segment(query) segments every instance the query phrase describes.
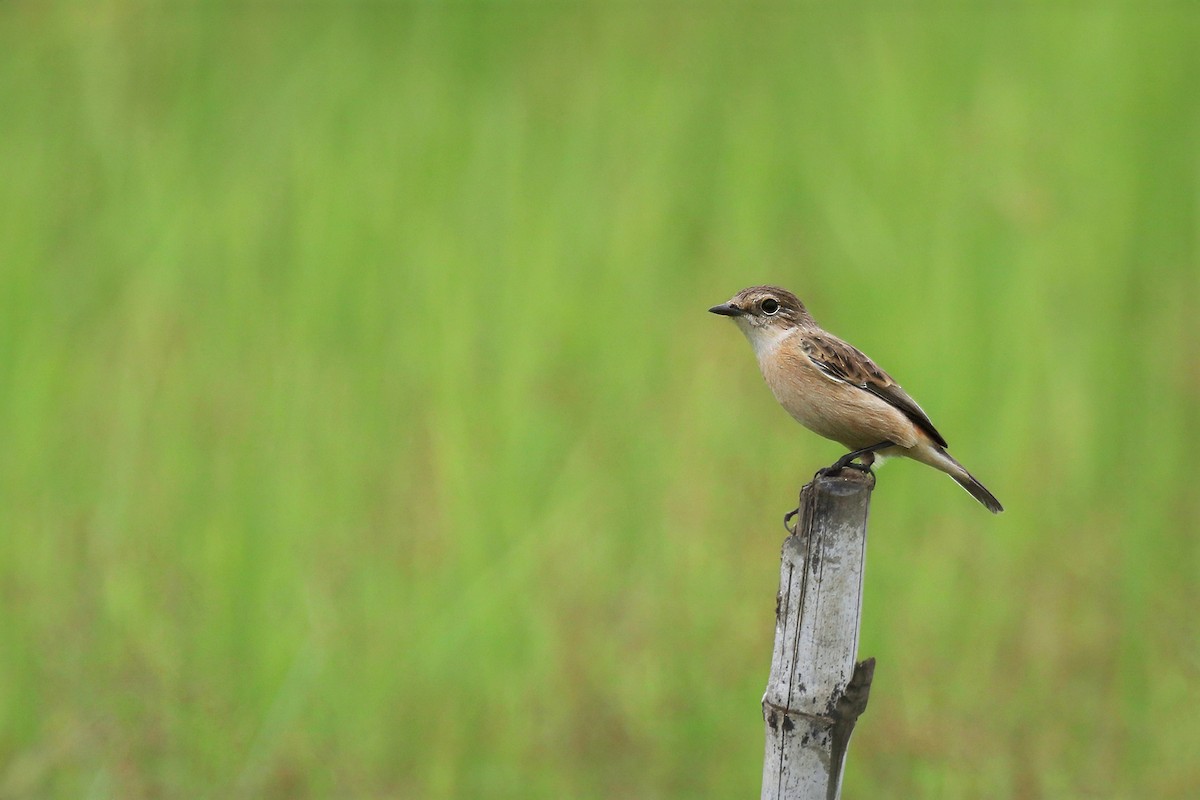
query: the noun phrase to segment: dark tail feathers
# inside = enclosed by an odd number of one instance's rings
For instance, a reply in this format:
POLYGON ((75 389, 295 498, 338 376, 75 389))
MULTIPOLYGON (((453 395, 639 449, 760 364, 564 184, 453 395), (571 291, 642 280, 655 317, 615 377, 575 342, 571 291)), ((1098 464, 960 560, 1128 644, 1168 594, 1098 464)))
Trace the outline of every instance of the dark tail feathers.
POLYGON ((960 485, 991 512, 997 514, 1003 511, 1003 506, 991 492, 968 472, 964 468, 961 475, 951 475, 960 485))

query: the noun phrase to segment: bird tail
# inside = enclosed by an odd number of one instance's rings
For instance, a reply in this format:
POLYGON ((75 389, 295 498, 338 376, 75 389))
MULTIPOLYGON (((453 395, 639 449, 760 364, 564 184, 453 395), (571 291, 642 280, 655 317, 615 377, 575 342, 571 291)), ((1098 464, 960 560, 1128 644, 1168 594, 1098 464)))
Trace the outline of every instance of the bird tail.
POLYGON ((990 511, 994 514, 998 514, 1004 510, 1000 502, 985 486, 963 468, 962 475, 952 474, 953 479, 990 511))
POLYGON ((964 467, 940 446, 935 446, 937 463, 933 465, 950 475, 954 480, 992 513, 997 514, 1003 511, 1003 507, 996 497, 964 467))

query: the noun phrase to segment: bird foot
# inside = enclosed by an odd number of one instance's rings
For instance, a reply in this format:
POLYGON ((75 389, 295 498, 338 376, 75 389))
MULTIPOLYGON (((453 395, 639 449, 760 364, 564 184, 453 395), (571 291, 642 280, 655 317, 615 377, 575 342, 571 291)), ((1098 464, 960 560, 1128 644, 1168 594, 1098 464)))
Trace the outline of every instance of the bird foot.
POLYGON ((885 440, 874 445, 847 453, 832 465, 817 471, 814 477, 828 477, 846 468, 854 469, 865 473, 871 473, 871 468, 875 459, 875 452, 882 449, 893 446, 892 442, 885 440), (863 463, 856 462, 857 458, 863 458, 863 463))
POLYGON ((871 464, 863 464, 856 462, 839 463, 818 470, 813 477, 830 477, 844 469, 851 469, 865 473, 873 473, 871 464))

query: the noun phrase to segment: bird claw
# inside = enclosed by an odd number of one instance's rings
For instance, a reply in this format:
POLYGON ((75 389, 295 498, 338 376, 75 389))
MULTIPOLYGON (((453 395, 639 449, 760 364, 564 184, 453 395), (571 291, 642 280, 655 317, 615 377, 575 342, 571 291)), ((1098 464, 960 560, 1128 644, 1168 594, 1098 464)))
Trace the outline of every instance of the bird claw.
POLYGON ((844 464, 835 464, 818 470, 814 475, 814 479, 833 477, 844 469, 850 469, 869 474, 873 474, 872 467, 855 462, 851 462, 844 464))
POLYGON ((786 530, 791 534, 795 534, 798 526, 789 525, 789 522, 798 515, 800 509, 796 508, 786 513, 783 520, 783 524, 786 530))
POLYGON ((847 453, 832 465, 818 471, 814 477, 829 477, 846 468, 854 469, 864 473, 872 474, 872 466, 875 460, 875 451, 893 446, 892 442, 886 440, 871 446, 847 453), (859 458, 865 458, 867 463, 860 463, 855 460, 859 458))

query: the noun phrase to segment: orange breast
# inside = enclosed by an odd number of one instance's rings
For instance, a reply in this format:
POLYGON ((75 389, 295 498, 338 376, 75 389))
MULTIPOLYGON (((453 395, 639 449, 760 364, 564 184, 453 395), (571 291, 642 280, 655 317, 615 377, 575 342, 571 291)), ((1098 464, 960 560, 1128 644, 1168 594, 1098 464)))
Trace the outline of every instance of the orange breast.
POLYGON ((838 442, 850 449, 860 449, 887 439, 907 448, 918 443, 915 427, 902 412, 880 398, 866 391, 826 376, 797 348, 783 346, 760 359, 761 372, 777 400, 793 418, 815 433, 838 442))

